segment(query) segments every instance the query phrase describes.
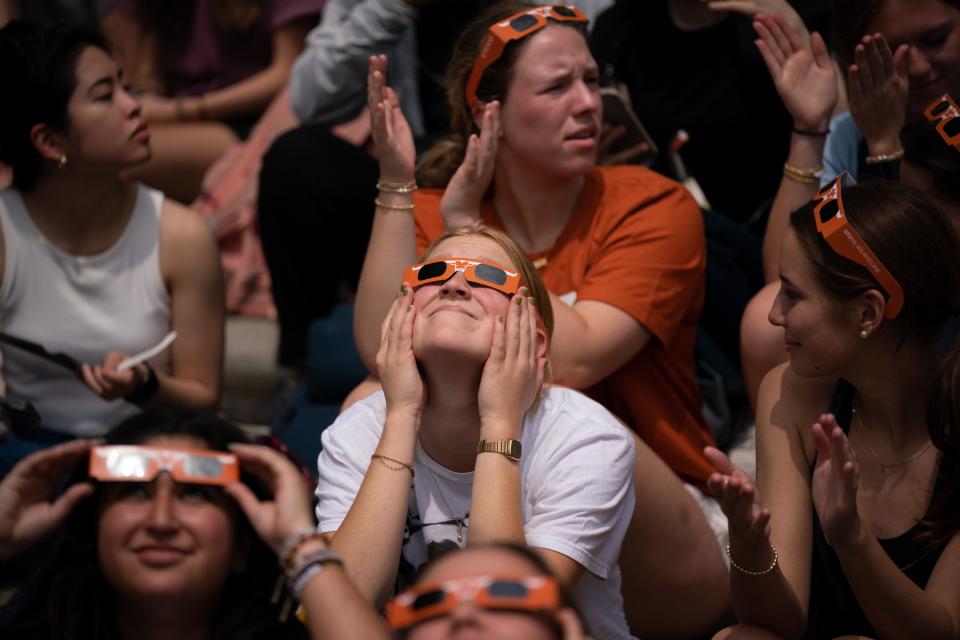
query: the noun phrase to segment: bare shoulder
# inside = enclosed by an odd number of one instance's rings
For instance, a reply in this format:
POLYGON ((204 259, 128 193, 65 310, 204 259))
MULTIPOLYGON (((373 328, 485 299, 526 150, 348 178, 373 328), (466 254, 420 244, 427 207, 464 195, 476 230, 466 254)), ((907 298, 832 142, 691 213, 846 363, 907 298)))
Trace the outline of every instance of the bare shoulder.
POLYGON ((814 448, 810 427, 826 409, 831 398, 836 379, 831 377, 801 377, 794 372, 788 363, 784 363, 774 368, 764 377, 759 389, 757 405, 757 429, 779 429, 795 432, 803 443, 808 459, 812 460, 814 448))
POLYGON ((168 199, 164 199, 161 217, 159 246, 161 270, 166 278, 199 270, 207 273, 219 263, 219 256, 216 241, 207 223, 200 215, 179 203, 168 199))

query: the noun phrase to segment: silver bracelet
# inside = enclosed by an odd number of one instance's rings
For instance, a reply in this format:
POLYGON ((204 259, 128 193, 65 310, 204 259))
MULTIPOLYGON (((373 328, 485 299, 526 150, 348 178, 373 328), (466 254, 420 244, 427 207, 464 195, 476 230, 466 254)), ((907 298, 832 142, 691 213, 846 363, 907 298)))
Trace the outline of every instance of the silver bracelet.
POLYGON ((287 578, 291 591, 295 598, 299 600, 302 592, 312 578, 322 572, 326 564, 335 564, 342 567, 343 563, 339 555, 330 549, 324 548, 310 552, 294 564, 287 572, 287 578))

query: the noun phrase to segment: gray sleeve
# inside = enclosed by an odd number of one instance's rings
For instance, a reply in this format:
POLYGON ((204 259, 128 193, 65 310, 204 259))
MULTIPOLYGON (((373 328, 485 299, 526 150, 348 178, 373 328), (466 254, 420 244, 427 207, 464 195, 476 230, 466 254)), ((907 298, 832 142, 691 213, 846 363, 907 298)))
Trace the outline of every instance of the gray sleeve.
POLYGON ((411 29, 416 16, 416 9, 403 0, 330 0, 326 5, 321 23, 309 33, 305 49, 295 63, 291 77, 291 100, 294 111, 303 122, 324 123, 332 126, 349 120, 359 114, 365 103, 365 92, 368 57, 373 54, 390 53, 411 29))

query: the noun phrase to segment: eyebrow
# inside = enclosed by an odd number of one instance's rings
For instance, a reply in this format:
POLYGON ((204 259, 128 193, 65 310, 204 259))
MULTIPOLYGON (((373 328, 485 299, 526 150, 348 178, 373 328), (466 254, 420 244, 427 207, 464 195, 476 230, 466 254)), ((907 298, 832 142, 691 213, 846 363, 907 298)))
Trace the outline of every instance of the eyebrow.
POLYGON ((112 87, 118 83, 122 83, 123 79, 123 70, 118 67, 115 76, 107 75, 99 78, 91 84, 87 92, 89 94, 102 85, 106 85, 108 87, 112 87))

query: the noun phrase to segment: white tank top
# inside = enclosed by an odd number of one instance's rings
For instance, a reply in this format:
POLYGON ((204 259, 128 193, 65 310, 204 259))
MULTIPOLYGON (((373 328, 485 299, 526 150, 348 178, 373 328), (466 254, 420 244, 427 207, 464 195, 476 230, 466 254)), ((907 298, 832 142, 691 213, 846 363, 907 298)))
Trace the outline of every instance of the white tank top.
MULTIPOLYGON (((0 222, 4 235, 5 259, 3 279, 0 285, 0 328, 5 333, 37 342, 51 352, 62 352, 81 362, 100 364, 110 350, 134 354, 157 344, 170 329, 170 298, 160 274, 158 250, 159 227, 164 194, 140 185, 131 219, 117 242, 104 252, 91 256, 75 256, 50 244, 29 217, 20 193, 12 189, 0 190, 0 222)), ((65 368, 17 348, 2 343, 2 373, 8 393, 33 402, 45 429, 82 437, 97 437, 119 422, 140 410, 124 400, 104 401, 65 368)), ((169 356, 165 351, 150 362, 158 370, 168 370, 169 356)))

